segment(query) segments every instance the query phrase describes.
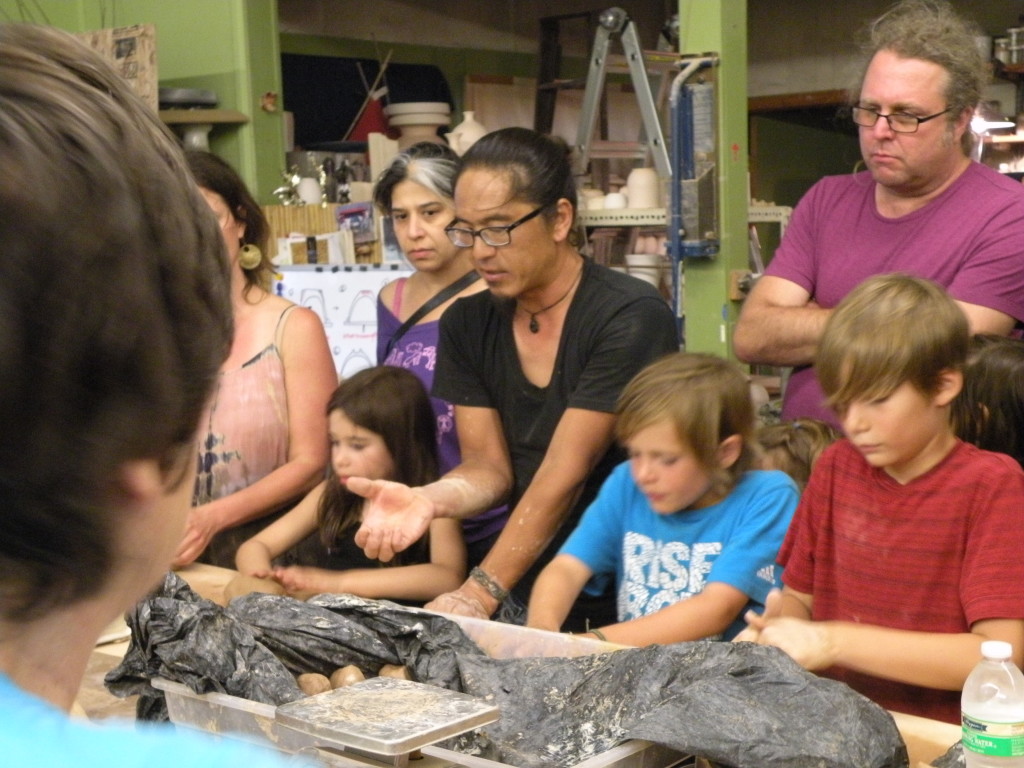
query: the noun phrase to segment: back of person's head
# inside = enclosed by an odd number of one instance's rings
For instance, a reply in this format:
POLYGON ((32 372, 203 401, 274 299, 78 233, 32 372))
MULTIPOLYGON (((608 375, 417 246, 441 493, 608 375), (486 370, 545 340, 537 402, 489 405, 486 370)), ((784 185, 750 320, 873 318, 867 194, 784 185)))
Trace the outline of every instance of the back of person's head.
POLYGON ((972 338, 972 350, 965 368, 963 389, 953 403, 952 414, 954 429, 958 437, 984 449, 1009 454, 1024 467, 1024 340, 991 335, 978 335, 972 338))
MULTIPOLYGON (((975 24, 957 14, 947 0, 901 0, 872 22, 867 31, 867 39, 862 47, 865 55, 860 81, 850 95, 854 102, 858 100, 865 71, 870 60, 878 51, 887 50, 902 58, 929 61, 943 68, 948 74, 945 96, 949 113, 945 119, 951 124, 967 109, 973 109, 982 97, 982 91, 989 78, 988 63, 978 50, 975 39, 982 32, 975 24)), ((964 154, 969 154, 974 142, 972 131, 965 131, 961 143, 964 154)))
POLYGON ((274 267, 270 259, 269 244, 270 227, 262 208, 253 197, 238 173, 223 159, 209 152, 189 149, 185 154, 190 169, 198 185, 220 196, 238 221, 244 222, 245 227, 241 245, 253 245, 260 249, 261 259, 255 268, 242 270, 246 281, 246 293, 254 287, 270 288, 274 267))
POLYGON ((90 597, 103 589, 115 561, 114 536, 124 504, 118 480, 128 461, 159 461, 168 487, 184 482, 194 464, 195 430, 232 337, 228 268, 218 222, 192 181, 174 137, 99 56, 65 33, 47 27, 0 25, 0 305, 0 605, 0 620, 23 620, 90 597))
POLYGON ((756 439, 760 454, 757 464, 763 469, 778 469, 788 474, 802 490, 806 485, 815 461, 828 446, 840 437, 840 433, 828 423, 820 420, 808 418, 800 418, 762 426, 757 432, 756 439))
POLYGON ((747 377, 736 364, 710 354, 692 353, 672 353, 653 362, 638 373, 623 390, 616 407, 616 438, 624 443, 642 430, 666 420, 671 423, 681 444, 690 448, 701 465, 710 473, 719 490, 729 491, 753 462, 752 440, 755 427, 755 415, 747 377), (738 460, 724 471, 719 464, 719 445, 734 434, 741 438, 742 446, 738 460))
POLYGON ((432 142, 417 142, 397 155, 390 164, 380 175, 375 183, 373 195, 374 204, 383 215, 390 215, 392 211, 394 188, 403 181, 411 181, 423 187, 450 204, 454 195, 454 179, 459 160, 458 156, 449 146, 432 142))
POLYGON ((509 201, 520 201, 553 209, 560 198, 568 200, 575 214, 577 207, 576 183, 572 172, 568 146, 560 139, 525 128, 513 127, 491 132, 475 142, 461 158, 456 181, 467 170, 481 168, 492 170, 506 179, 509 186, 509 201))
POLYGON ((819 381, 831 407, 840 413, 854 401, 886 397, 907 381, 922 394, 930 395, 939 391, 945 371, 962 370, 967 356, 969 337, 967 320, 962 310, 943 288, 932 281, 900 274, 871 277, 859 285, 844 298, 829 317, 817 350, 815 365, 819 381))
MULTIPOLYGON (((339 409, 354 424, 381 437, 391 457, 396 476, 387 479, 413 486, 420 486, 436 480, 439 475, 436 420, 428 395, 421 381, 407 369, 390 366, 378 366, 362 370, 342 380, 327 403, 327 414, 339 409)), ((362 499, 343 488, 331 472, 319 510, 321 538, 328 547, 345 531, 358 522, 362 499)))

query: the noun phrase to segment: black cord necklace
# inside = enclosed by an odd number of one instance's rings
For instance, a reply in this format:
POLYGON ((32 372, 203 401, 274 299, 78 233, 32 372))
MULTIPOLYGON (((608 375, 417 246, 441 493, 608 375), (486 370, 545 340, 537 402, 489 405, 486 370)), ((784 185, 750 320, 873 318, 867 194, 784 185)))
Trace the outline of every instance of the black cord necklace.
POLYGON ((551 304, 535 312, 532 312, 524 307, 517 301, 517 307, 529 315, 530 319, 528 325, 529 331, 535 335, 539 332, 540 326, 537 320, 537 316, 553 308, 566 299, 576 286, 582 275, 583 267, 581 264, 581 267, 569 288, 561 297, 551 304))

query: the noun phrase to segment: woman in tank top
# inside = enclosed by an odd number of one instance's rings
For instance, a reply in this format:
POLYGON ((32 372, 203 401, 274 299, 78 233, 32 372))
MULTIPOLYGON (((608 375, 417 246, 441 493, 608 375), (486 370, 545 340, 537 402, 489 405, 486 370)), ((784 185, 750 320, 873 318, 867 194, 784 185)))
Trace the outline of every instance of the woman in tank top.
POLYGON ((220 221, 232 270, 232 298, 235 330, 231 349, 199 431, 198 470, 192 507, 176 558, 177 566, 197 560, 232 568, 238 544, 255 534, 305 495, 321 478, 327 455, 325 405, 338 380, 322 323, 314 312, 267 291, 273 268, 267 256, 268 225, 262 211, 235 171, 217 156, 203 152, 187 152, 189 165, 202 193, 220 221))

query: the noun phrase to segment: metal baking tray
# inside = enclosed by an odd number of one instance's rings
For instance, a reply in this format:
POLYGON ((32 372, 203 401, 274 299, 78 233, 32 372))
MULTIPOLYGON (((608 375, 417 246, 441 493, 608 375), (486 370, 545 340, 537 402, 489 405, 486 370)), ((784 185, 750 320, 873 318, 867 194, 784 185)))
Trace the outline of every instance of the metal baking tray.
POLYGON ((381 755, 400 755, 496 721, 499 717, 499 708, 477 697, 407 680, 378 677, 285 704, 277 708, 276 719, 279 727, 291 728, 309 739, 309 743, 358 749, 381 755))

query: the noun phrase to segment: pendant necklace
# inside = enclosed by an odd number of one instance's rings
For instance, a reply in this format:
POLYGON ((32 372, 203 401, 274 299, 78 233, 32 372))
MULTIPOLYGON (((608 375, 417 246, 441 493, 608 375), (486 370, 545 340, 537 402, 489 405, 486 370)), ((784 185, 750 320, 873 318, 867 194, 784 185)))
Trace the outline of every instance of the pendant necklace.
POLYGON ((517 302, 517 307, 529 315, 530 319, 528 325, 529 330, 532 334, 536 334, 540 331, 540 326, 537 320, 537 316, 553 308, 566 299, 576 286, 582 275, 583 267, 581 264, 581 267, 569 288, 563 295, 554 302, 534 312, 528 310, 517 302))

